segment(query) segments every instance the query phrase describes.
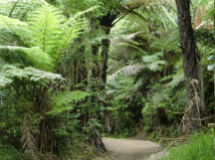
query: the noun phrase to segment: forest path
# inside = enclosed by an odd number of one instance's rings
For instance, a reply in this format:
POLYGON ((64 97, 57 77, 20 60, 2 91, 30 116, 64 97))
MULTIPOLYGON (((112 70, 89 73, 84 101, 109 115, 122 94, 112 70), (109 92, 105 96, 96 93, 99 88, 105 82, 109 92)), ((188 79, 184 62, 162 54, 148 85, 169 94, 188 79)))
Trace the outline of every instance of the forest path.
POLYGON ((105 145, 107 150, 112 152, 114 154, 108 157, 96 159, 99 160, 142 160, 146 159, 152 154, 154 154, 160 152, 163 148, 159 145, 155 143, 149 141, 135 140, 117 139, 107 138, 103 138, 103 141, 105 145))

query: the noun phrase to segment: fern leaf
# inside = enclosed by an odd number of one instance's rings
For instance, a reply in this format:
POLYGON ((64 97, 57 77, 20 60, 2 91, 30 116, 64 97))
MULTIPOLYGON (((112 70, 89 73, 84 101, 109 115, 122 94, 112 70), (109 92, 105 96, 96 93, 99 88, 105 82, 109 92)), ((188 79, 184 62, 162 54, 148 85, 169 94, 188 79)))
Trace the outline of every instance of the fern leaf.
POLYGON ((28 12, 35 10, 38 7, 46 4, 48 3, 44 0, 2 0, 0 3, 0 15, 8 16, 8 17, 22 20, 26 16, 28 12))
POLYGON ((119 70, 115 72, 115 73, 108 77, 107 83, 108 83, 115 80, 120 74, 121 74, 126 77, 130 77, 129 76, 137 74, 144 66, 143 65, 135 64, 136 65, 126 66, 119 70))
POLYGON ((31 67, 27 67, 23 69, 15 67, 16 66, 8 65, 4 65, 2 71, 4 74, 5 72, 6 78, 12 78, 10 79, 16 78, 14 77, 21 79, 19 80, 25 79, 30 81, 34 81, 43 84, 43 85, 48 84, 51 82, 49 81, 59 80, 63 80, 63 79, 60 74, 56 74, 49 72, 44 71, 31 67))
POLYGON ((167 18, 170 20, 170 22, 172 22, 172 24, 174 24, 175 27, 177 27, 177 17, 176 14, 173 15, 173 14, 171 14, 170 12, 167 11, 167 8, 163 6, 161 6, 162 10, 165 12, 166 15, 167 15, 167 18), (174 16, 175 15, 175 16, 174 16))
POLYGON ((158 58, 164 54, 163 52, 159 52, 153 55, 147 55, 142 57, 143 62, 150 63, 157 61, 161 58, 158 58))
POLYGON ((155 103, 155 105, 161 102, 162 102, 162 101, 164 98, 162 93, 156 92, 152 97, 152 101, 154 105, 155 103))
POLYGON ((81 91, 74 91, 68 92, 70 91, 66 91, 62 92, 59 92, 58 95, 54 96, 51 102, 50 103, 53 109, 53 110, 46 113, 46 114, 51 115, 56 115, 62 113, 64 111, 68 110, 72 110, 73 108, 72 106, 66 107, 64 106, 68 106, 68 103, 73 102, 79 101, 83 99, 87 96, 90 96, 90 93, 81 91))
POLYGON ((181 82, 184 81, 184 73, 182 67, 173 77, 171 82, 168 83, 167 86, 172 87, 172 88, 176 86, 181 82))
POLYGON ((23 56, 23 58, 27 58, 29 61, 33 63, 36 68, 44 70, 51 70, 49 69, 53 66, 52 62, 52 58, 49 55, 45 53, 38 47, 27 48, 23 47, 7 46, 0 46, 0 50, 4 51, 2 52, 0 52, 0 55, 5 57, 9 55, 5 55, 5 49, 6 51, 8 50, 13 53, 14 51, 14 54, 18 54, 22 56, 23 56), (24 56, 23 55, 24 53, 24 56))
POLYGON ((13 35, 16 35, 22 38, 27 38, 27 37, 30 33, 28 29, 27 28, 27 23, 19 21, 20 20, 10 18, 6 16, 0 15, 0 32, 1 34, 6 33, 8 34, 9 33, 13 35))
POLYGON ((0 72, 0 87, 4 87, 9 84, 13 82, 13 80, 9 78, 6 78, 6 77, 5 73, 0 72))
POLYGON ((152 71, 158 71, 156 70, 161 71, 163 67, 163 65, 164 65, 168 64, 165 62, 167 61, 161 60, 154 62, 149 65, 148 64, 148 68, 152 71))
POLYGON ((62 28, 62 23, 64 23, 66 19, 62 16, 61 12, 54 8, 47 5, 44 5, 44 6, 37 10, 33 12, 30 16, 28 24, 30 26, 28 27, 32 34, 31 40, 29 43, 30 46, 39 46, 43 51, 47 53, 55 60, 58 58, 59 49, 59 45, 58 43, 63 33, 62 28))

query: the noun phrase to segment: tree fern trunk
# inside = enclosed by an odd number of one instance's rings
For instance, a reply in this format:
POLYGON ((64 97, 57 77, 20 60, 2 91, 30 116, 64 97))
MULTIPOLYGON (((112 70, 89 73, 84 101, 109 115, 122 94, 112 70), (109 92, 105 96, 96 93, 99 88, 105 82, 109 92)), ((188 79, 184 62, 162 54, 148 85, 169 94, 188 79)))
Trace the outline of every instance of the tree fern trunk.
MULTIPOLYGON (((100 78, 104 81, 102 82, 106 83, 107 77, 107 70, 108 54, 110 44, 110 40, 108 39, 103 39, 102 42, 102 50, 101 57, 102 55, 101 70, 101 76, 100 78)), ((106 28, 105 30, 106 34, 109 34, 110 30, 110 28, 106 28)))
MULTIPOLYGON (((197 79, 198 79, 198 61, 200 61, 200 57, 198 57, 196 43, 194 37, 194 33, 191 22, 190 9, 190 1, 188 0, 175 0, 177 8, 178 16, 178 24, 180 41, 180 45, 182 53, 183 65, 185 81, 186 91, 186 100, 187 104, 186 111, 191 105, 191 101, 195 95, 193 88, 190 83, 190 82, 192 78, 197 79)), ((185 114, 184 118, 184 124, 186 133, 189 134, 193 132, 195 130, 199 130, 200 121, 193 121, 190 119, 195 118, 199 118, 197 106, 194 102, 193 105, 185 114)))

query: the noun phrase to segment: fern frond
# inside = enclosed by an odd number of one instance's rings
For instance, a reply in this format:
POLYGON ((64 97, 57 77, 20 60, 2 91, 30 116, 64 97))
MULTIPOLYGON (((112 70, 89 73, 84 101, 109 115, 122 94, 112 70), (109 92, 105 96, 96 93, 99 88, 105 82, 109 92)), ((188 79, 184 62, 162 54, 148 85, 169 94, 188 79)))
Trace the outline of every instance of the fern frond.
POLYGON ((152 100, 151 98, 153 104, 155 105, 161 102, 162 102, 162 101, 164 98, 162 93, 157 92, 152 96, 152 100))
POLYGON ((5 73, 1 72, 0 73, 0 87, 4 87, 9 84, 13 82, 13 80, 9 78, 6 78, 6 77, 5 73))
POLYGON ((73 44, 74 39, 79 37, 82 33, 84 29, 85 31, 86 25, 86 23, 84 18, 78 18, 77 20, 71 19, 67 20, 67 21, 64 26, 64 31, 65 31, 63 35, 61 37, 62 41, 58 42, 60 43, 60 55, 68 46, 69 48, 69 44, 70 46, 72 42, 73 44))
POLYGON ((135 94, 137 93, 138 88, 142 85, 141 80, 135 83, 134 82, 134 77, 128 77, 124 78, 126 77, 122 75, 119 75, 115 80, 108 83, 109 88, 107 92, 106 93, 110 96, 115 96, 116 99, 123 99, 127 98, 126 99, 131 97, 135 94))
POLYGON ((62 92, 59 92, 58 95, 54 96, 51 102, 50 101, 50 105, 51 105, 53 110, 48 112, 46 112, 46 114, 51 115, 56 115, 62 113, 64 111, 68 110, 72 110, 73 108, 73 106, 72 105, 68 107, 64 107, 69 105, 68 104, 68 103, 75 102, 79 101, 83 99, 87 96, 90 96, 90 93, 81 91, 74 91, 68 92, 70 91, 66 91, 62 92))
POLYGON ((0 15, 9 16, 7 17, 23 20, 24 18, 28 13, 29 12, 35 9, 40 6, 47 4, 48 3, 44 0, 2 0, 0 3, 0 15))
POLYGON ((172 87, 172 88, 176 86, 181 82, 184 81, 184 74, 183 69, 181 69, 172 77, 172 81, 167 84, 167 86, 172 87))
POLYGON ((129 76, 137 74, 144 66, 143 65, 135 64, 136 65, 126 66, 119 70, 115 72, 115 73, 108 77, 107 83, 108 83, 115 80, 120 74, 121 74, 126 77, 130 77, 129 76))
POLYGON ((147 55, 142 57, 143 62, 148 63, 150 63, 158 61, 160 59, 160 55, 161 56, 165 53, 161 52, 159 52, 153 55, 147 55))
POLYGON ((27 23, 19 21, 20 20, 10 18, 6 16, 0 15, 0 34, 10 34, 14 36, 18 36, 22 38, 28 38, 28 36, 30 33, 28 29, 27 28, 27 23))
MULTIPOLYGON (((177 26, 177 14, 172 14, 169 12, 168 12, 166 7, 162 6, 161 5, 162 10, 163 10, 167 17, 170 21, 171 23, 172 21, 172 23, 176 28, 177 26)), ((166 18, 166 17, 165 16, 165 18, 166 18)))
POLYGON ((15 54, 18 54, 19 56, 23 56, 23 58, 27 58, 29 61, 33 63, 36 68, 44 70, 51 70, 49 69, 53 66, 52 62, 52 58, 49 55, 45 53, 38 47, 27 48, 23 47, 7 46, 0 46, 0 51, 3 50, 0 53, 1 56, 6 57, 11 55, 5 54, 5 51, 9 51, 15 54))
POLYGON ((167 61, 161 60, 154 62, 148 65, 148 68, 152 71, 161 71, 163 69, 163 65, 164 65, 168 64, 165 62, 167 61))
POLYGON ((29 41, 29 45, 32 46, 39 46, 43 51, 47 53, 55 60, 58 58, 59 50, 59 39, 60 41, 62 34, 63 36, 63 28, 64 30, 62 23, 65 23, 66 19, 65 18, 61 13, 61 12, 51 6, 45 5, 34 12, 33 11, 28 20, 29 21, 28 23, 29 27, 28 27, 32 34, 31 41, 29 41))
POLYGON ((151 47, 157 49, 165 50, 167 51, 171 51, 180 52, 180 48, 178 47, 179 41, 179 36, 177 31, 173 31, 175 32, 167 33, 168 34, 164 33, 162 34, 161 38, 158 38, 153 41, 152 42, 150 46, 151 47))
POLYGON ((96 8, 97 7, 93 7, 93 8, 83 12, 84 13, 78 13, 78 16, 74 16, 73 18, 67 19, 62 14, 59 10, 50 6, 46 5, 44 5, 44 6, 37 10, 33 12, 30 16, 28 24, 29 24, 29 29, 32 33, 32 41, 28 42, 30 46, 39 46, 43 51, 47 53, 52 57, 54 61, 56 61, 66 48, 73 42, 75 38, 79 37, 80 35, 86 27, 86 22, 84 18, 80 18, 80 14, 83 14, 96 8))
POLYGON ((162 82, 172 79, 172 77, 176 74, 171 74, 169 75, 164 77, 159 81, 162 82))
POLYGON ((49 84, 51 80, 52 81, 59 80, 63 80, 62 76, 59 74, 55 74, 50 72, 46 72, 32 67, 27 67, 23 69, 15 67, 16 66, 8 65, 4 65, 2 71, 4 73, 6 78, 12 79, 17 78, 21 80, 24 79, 31 81, 34 81, 39 83, 43 85, 49 84))

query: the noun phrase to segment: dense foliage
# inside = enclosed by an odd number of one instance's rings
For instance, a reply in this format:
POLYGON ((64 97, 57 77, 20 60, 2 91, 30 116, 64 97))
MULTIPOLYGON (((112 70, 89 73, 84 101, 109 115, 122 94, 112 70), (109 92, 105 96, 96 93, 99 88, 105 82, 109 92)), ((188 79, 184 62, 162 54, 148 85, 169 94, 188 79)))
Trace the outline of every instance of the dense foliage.
MULTIPOLYGON (((181 121, 186 107, 186 99, 183 66, 179 41, 176 6, 173 0, 166 1, 140 0, 109 0, 63 0, 59 2, 52 0, 33 0, 29 1, 21 0, 5 0, 0 3, 0 95, 1 99, 0 110, 0 159, 52 159, 56 157, 67 158, 74 157, 90 143, 102 152, 106 151, 99 134, 103 132, 105 136, 128 137, 145 132, 151 133, 150 139, 156 139, 160 136, 177 137, 183 134, 181 121)), ((201 117, 211 117, 214 113, 214 79, 215 75, 213 22, 214 8, 211 0, 198 1, 193 0, 191 10, 196 41, 201 58, 204 86, 203 91, 204 95, 205 109, 201 111, 201 117)), ((204 127, 213 120, 208 119, 202 123, 204 127)), ((195 144, 197 135, 193 137, 195 144)))

